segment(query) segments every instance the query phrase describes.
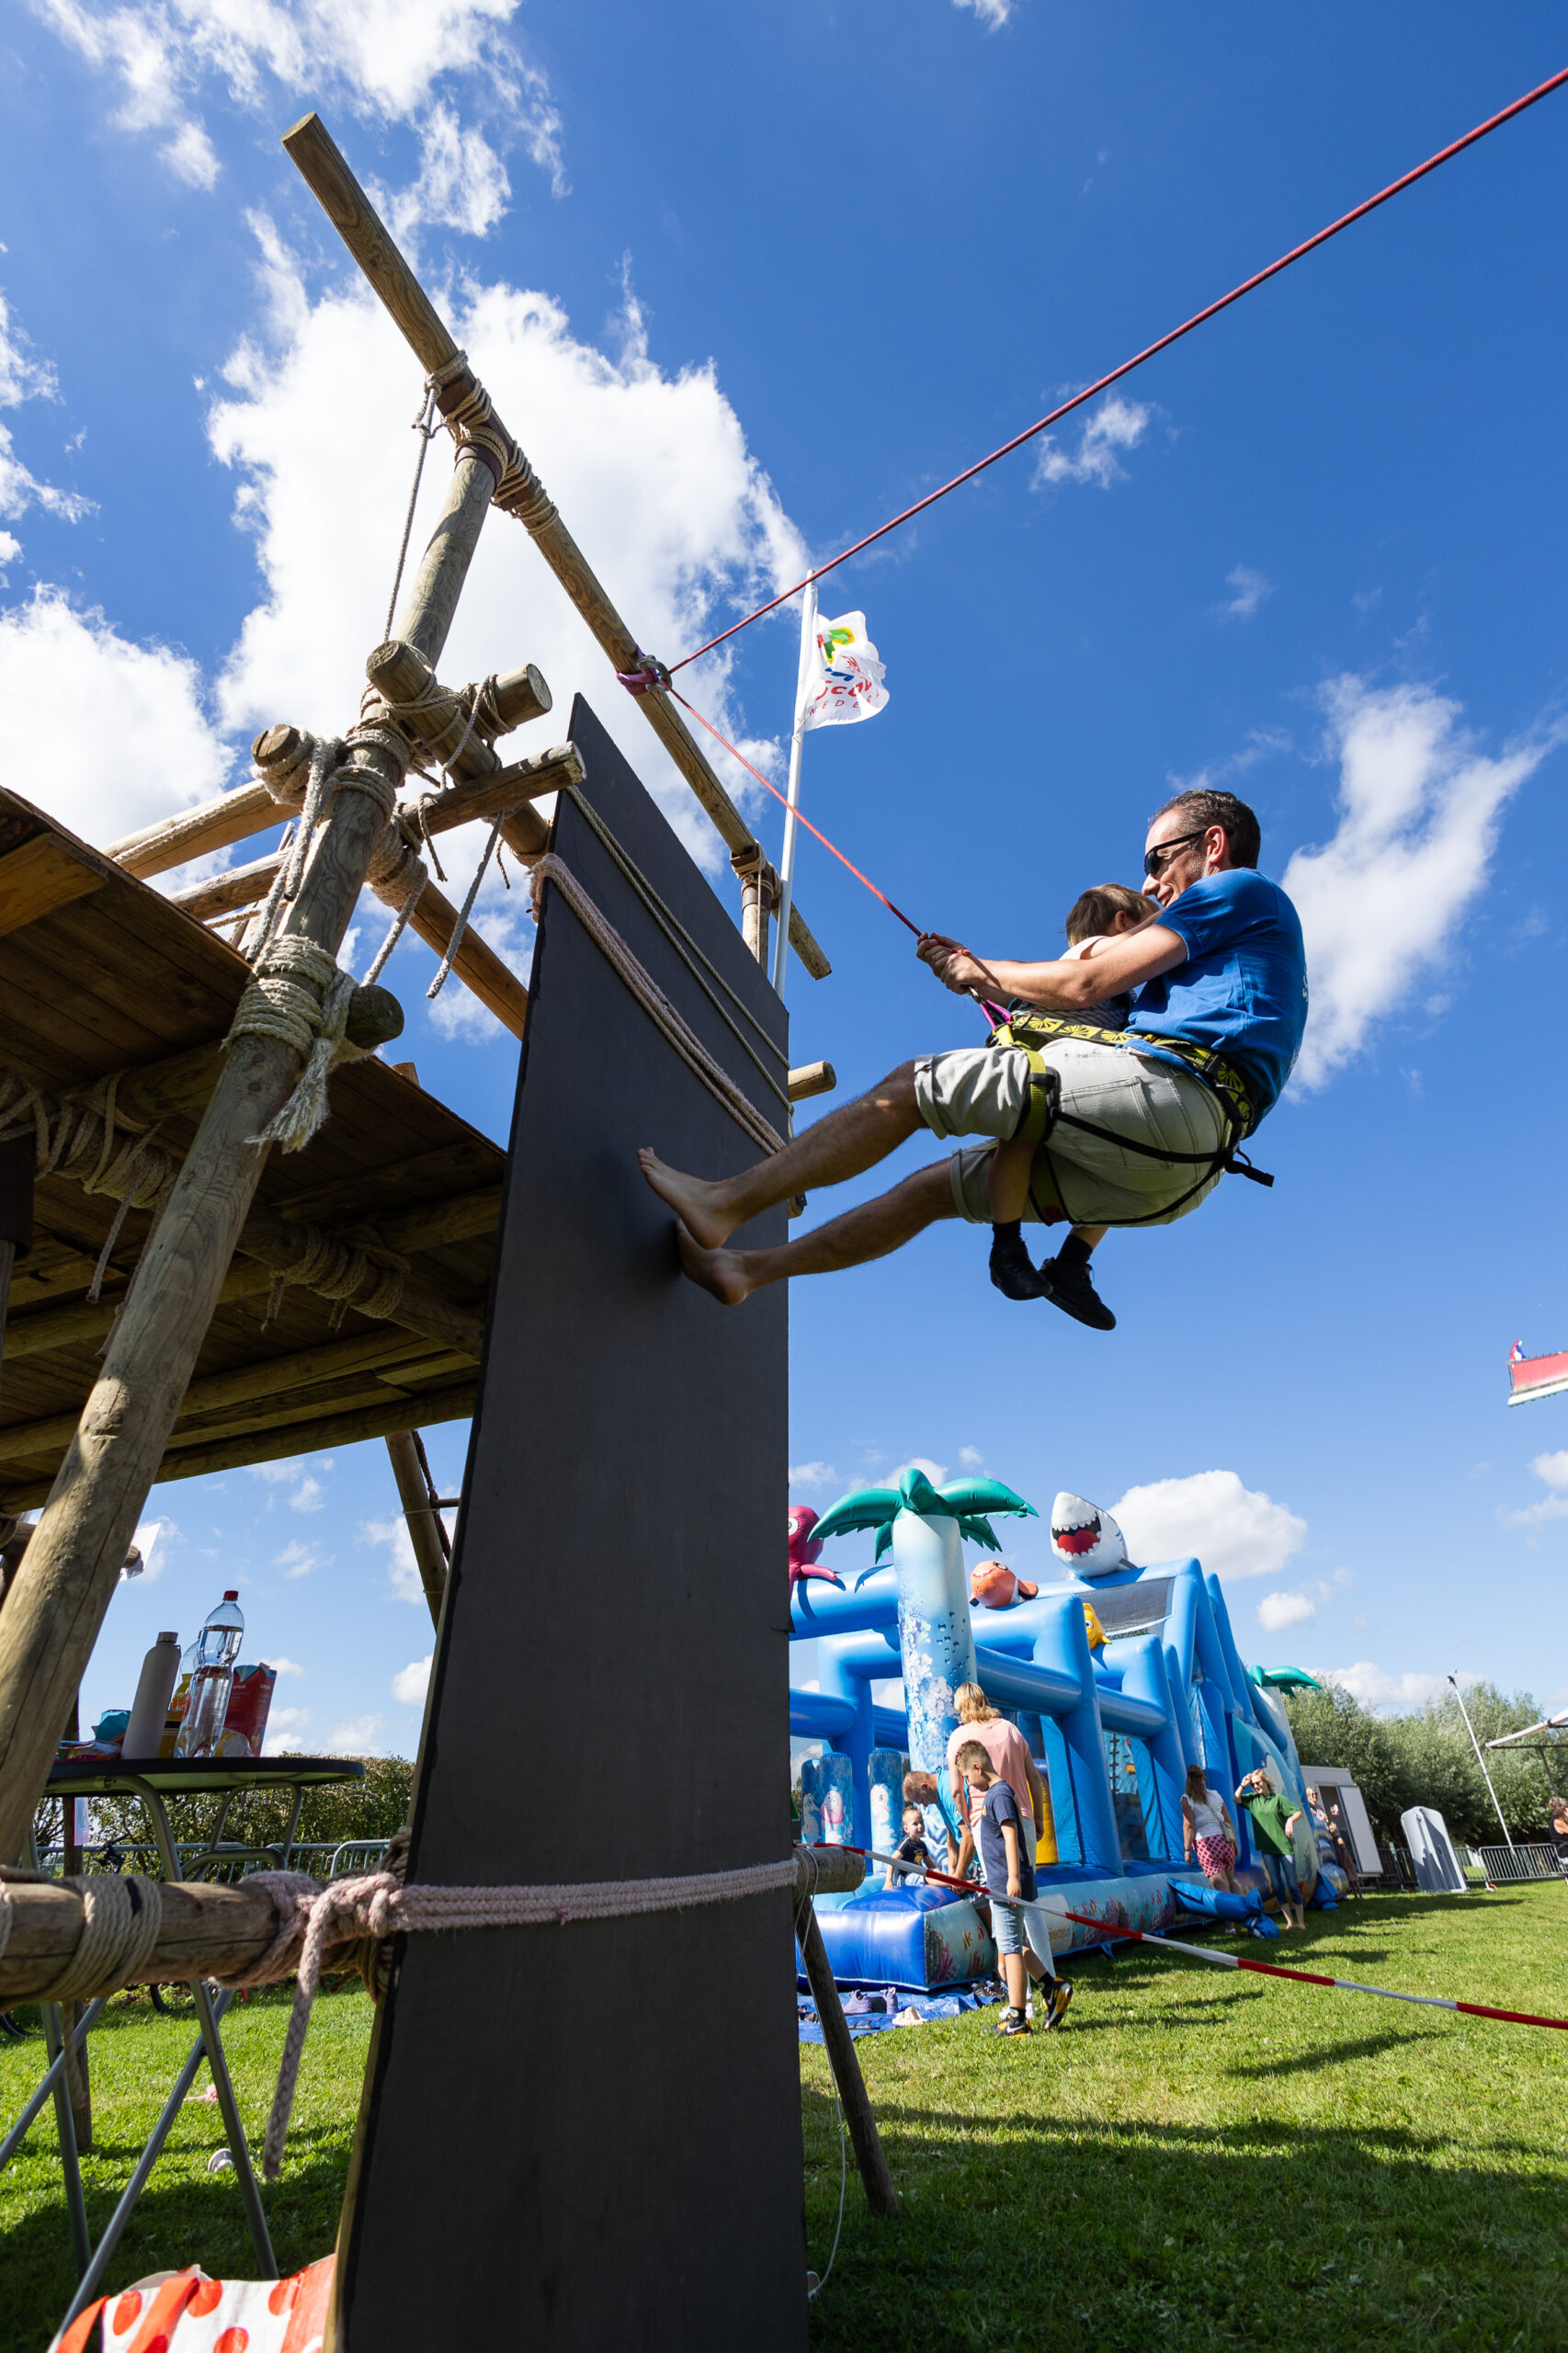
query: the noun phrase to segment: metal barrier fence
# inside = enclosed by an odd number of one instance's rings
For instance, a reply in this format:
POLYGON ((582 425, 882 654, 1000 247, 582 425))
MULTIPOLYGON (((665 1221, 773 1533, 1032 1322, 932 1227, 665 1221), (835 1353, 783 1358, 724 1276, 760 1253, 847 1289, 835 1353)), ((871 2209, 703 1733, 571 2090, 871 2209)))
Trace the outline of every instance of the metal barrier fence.
MULTIPOLYGON (((226 1842, 212 1846, 199 1841, 176 1844, 176 1850, 182 1874, 233 1883, 259 1870, 278 1870, 284 1862, 284 1849, 226 1842)), ((287 1856, 287 1867, 324 1881, 371 1872, 379 1868, 389 1850, 390 1839, 294 1843, 287 1856)), ((157 1848, 149 1841, 110 1840, 79 1848, 82 1870, 161 1874, 157 1848)), ((63 1871, 64 1849, 57 1845, 40 1850, 38 1868, 54 1875, 63 1871)))
POLYGON ((1510 1883, 1556 1880, 1564 1874, 1555 1847, 1545 1845, 1520 1845, 1514 1847, 1482 1846, 1471 1850, 1490 1883, 1510 1883))

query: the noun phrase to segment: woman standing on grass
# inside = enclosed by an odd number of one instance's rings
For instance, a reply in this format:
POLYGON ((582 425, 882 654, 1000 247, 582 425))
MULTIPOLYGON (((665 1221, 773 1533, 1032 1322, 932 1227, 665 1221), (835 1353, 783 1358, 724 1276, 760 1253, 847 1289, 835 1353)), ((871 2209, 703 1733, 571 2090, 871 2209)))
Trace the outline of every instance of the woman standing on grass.
POLYGON ((1208 1785, 1204 1769, 1196 1766, 1188 1770, 1181 1805, 1186 1861, 1192 1862, 1195 1851, 1208 1884, 1232 1893, 1240 1893, 1233 1874, 1238 1853, 1233 1824, 1221 1794, 1208 1785))

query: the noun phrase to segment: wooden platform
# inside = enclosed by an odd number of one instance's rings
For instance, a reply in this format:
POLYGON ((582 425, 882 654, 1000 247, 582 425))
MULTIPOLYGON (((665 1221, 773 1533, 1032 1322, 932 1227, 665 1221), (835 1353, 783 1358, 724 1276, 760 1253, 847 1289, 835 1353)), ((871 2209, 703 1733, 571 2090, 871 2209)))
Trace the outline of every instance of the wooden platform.
MULTIPOLYGON (((331 1118, 301 1154, 269 1153, 256 1201, 162 1465, 162 1479, 192 1476, 466 1415, 471 1412, 506 1154, 386 1062, 369 1058, 338 1067, 331 1081, 331 1118), (344 1309, 291 1284, 272 1324, 263 1328, 278 1249, 300 1225, 391 1248, 408 1262, 408 1281, 450 1312, 441 1338, 344 1309)), ((223 1038, 249 974, 242 957, 202 926, 16 795, 0 790, 0 1067, 58 1097, 117 1073, 149 1072, 223 1038)), ((16 1267, 0 1367, 0 1514, 43 1502, 97 1370, 103 1342, 151 1224, 149 1211, 131 1211, 116 1243, 97 1307, 85 1295, 119 1203, 56 1176, 38 1183, 34 1249, 16 1267)), ((154 1141, 177 1156, 192 1135, 202 1103, 200 1077, 160 1123, 154 1141)))

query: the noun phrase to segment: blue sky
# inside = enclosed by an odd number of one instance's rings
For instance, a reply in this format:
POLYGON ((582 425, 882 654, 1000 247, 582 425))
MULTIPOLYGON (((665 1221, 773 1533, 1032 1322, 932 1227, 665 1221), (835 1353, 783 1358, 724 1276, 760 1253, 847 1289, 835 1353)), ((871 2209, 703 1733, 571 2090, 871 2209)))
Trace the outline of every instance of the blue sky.
MULTIPOLYGON (((808 743, 805 806, 910 913, 994 954, 1049 954, 1084 883, 1135 876, 1144 819, 1175 783, 1204 776, 1244 792, 1307 921, 1315 1015, 1297 1086, 1256 1141, 1276 1190, 1233 1185, 1176 1229, 1110 1239, 1100 1279, 1121 1321, 1109 1338, 989 1290, 983 1233, 948 1227, 893 1261, 794 1290, 792 1495, 818 1504, 905 1461, 986 1467, 1045 1509, 1062 1486, 1116 1508, 1137 1553, 1196 1550, 1225 1571, 1243 1654, 1335 1670, 1380 1703, 1416 1700, 1449 1670, 1568 1692, 1568 1400, 1506 1411, 1506 1352, 1568 1345, 1561 1209, 1564 648, 1562 244, 1568 157, 1560 95, 1354 231, 823 586, 824 611, 862 608, 888 669, 889 710, 808 743)), ((247 737, 273 718, 340 727, 381 621, 410 466, 418 371, 351 277, 276 136, 315 104, 412 248, 569 522, 644 642, 670 659, 1564 63, 1561 13, 1542 6, 1092 11, 1024 0, 693 5, 672 16, 549 0, 226 0, 40 1, 7 17, 0 159, 0 699, 11 780, 98 840, 241 779, 247 737)), ((430 1628, 399 1547, 380 1445, 291 1469, 163 1490, 151 1574, 118 1594, 85 1690, 90 1710, 129 1698, 142 1648, 241 1583, 255 1655, 280 1658, 291 1738, 407 1750, 430 1628)), ((831 1058, 846 1095, 912 1053, 975 1040, 975 1019, 917 968, 899 926, 808 841, 798 893, 836 969, 822 985, 790 971, 795 1059, 831 1058)), ((517 529, 494 519, 443 669, 459 678, 536 659, 558 704, 518 748, 556 741, 581 686, 717 873, 716 846, 517 529)), ((456 984, 428 1010, 429 956, 413 942, 391 966, 422 1078, 491 1134, 505 1135, 516 1051, 456 984)), ((686 675, 692 697, 781 776, 796 648, 783 615, 686 675)), ((485 933, 526 969, 527 915, 492 881, 480 901, 485 933)), ((431 1434, 444 1490, 460 1477, 461 1431, 431 1434)), ((1044 1529, 1026 1523, 1009 1557, 1039 1573, 1044 1529)))

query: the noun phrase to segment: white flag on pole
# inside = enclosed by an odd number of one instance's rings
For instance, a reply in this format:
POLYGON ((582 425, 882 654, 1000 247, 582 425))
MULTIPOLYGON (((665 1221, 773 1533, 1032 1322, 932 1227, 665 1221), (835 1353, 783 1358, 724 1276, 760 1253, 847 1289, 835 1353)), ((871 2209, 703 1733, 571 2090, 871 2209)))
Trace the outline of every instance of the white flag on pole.
POLYGON ((864 613, 857 611, 831 620, 818 620, 803 688, 801 725, 803 730, 865 720, 882 710, 890 699, 884 684, 885 669, 867 636, 864 613))

